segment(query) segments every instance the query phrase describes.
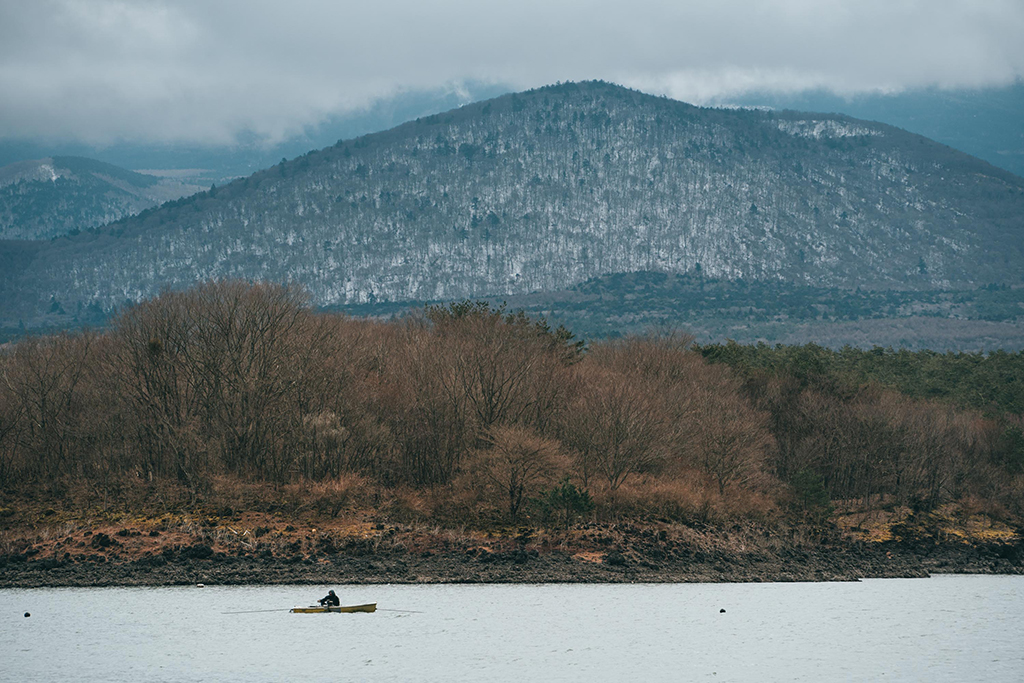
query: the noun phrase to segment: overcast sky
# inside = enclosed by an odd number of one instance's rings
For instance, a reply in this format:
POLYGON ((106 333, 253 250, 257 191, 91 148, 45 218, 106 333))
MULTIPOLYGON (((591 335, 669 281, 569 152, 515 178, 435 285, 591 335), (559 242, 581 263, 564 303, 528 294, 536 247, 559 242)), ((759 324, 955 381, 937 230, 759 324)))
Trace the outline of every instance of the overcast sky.
POLYGON ((822 87, 844 94, 935 86, 949 88, 1006 85, 1024 76, 1024 0, 618 0, 614 1, 531 0, 497 3, 484 0, 375 0, 364 2, 329 0, 0 0, 0 138, 41 137, 103 144, 114 141, 226 143, 246 129, 275 141, 328 117, 406 89, 457 88, 462 81, 475 80, 523 89, 565 80, 604 79, 699 104, 720 101, 749 90, 797 90, 822 87))

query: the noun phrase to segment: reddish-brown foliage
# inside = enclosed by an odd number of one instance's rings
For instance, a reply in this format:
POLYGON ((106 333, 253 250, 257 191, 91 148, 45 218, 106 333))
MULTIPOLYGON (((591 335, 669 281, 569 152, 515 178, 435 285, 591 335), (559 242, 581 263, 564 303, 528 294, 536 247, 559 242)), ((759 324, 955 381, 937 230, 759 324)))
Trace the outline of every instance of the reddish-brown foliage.
POLYGON ((529 510, 528 502, 544 485, 569 473, 599 501, 597 516, 633 515, 702 520, 771 514, 790 494, 788 481, 825 491, 793 491, 796 500, 883 498, 922 507, 967 496, 1020 510, 1020 417, 984 418, 980 414, 869 387, 835 392, 774 375, 740 380, 727 366, 707 364, 684 334, 637 337, 592 345, 584 354, 566 332, 481 304, 456 304, 401 321, 381 322, 313 312, 302 291, 287 286, 222 282, 166 294, 128 310, 103 334, 58 335, 21 341, 0 354, 0 488, 6 491, 92 492, 108 501, 147 488, 176 486, 189 501, 286 495, 286 486, 301 486, 311 504, 334 516, 349 504, 389 507, 399 517, 519 521, 529 510))

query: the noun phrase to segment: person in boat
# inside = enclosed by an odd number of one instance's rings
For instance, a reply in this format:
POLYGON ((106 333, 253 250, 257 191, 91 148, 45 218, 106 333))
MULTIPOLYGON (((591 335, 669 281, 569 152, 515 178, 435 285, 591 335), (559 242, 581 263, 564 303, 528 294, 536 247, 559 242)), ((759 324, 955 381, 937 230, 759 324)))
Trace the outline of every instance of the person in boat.
POLYGON ((318 601, 321 606, 340 606, 340 600, 333 590, 330 590, 328 595, 318 601))

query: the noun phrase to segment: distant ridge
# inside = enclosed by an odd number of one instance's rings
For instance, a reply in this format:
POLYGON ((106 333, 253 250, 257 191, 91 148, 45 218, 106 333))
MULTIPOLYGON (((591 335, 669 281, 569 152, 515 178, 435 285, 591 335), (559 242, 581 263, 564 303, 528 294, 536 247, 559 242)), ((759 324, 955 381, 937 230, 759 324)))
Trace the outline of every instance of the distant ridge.
POLYGON ((202 188, 131 171, 93 159, 71 156, 56 156, 35 160, 18 162, 0 168, 0 239, 49 239, 92 228, 132 215, 165 201, 193 193, 202 188))

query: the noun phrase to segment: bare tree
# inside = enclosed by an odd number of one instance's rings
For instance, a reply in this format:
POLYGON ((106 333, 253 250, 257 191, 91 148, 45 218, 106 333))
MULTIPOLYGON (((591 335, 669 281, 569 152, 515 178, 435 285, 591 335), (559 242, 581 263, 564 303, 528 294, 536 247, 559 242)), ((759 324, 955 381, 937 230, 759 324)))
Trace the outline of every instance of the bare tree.
POLYGON ((11 384, 11 375, 15 372, 15 361, 10 355, 0 355, 0 376, 3 380, 0 384, 0 489, 5 488, 14 481, 17 471, 17 458, 22 431, 26 429, 26 405, 11 384))
POLYGON ((202 374, 193 338, 198 317, 194 297, 187 293, 166 293, 159 298, 142 303, 122 314, 113 324, 114 342, 105 375, 126 407, 130 423, 134 427, 139 457, 139 474, 149 479, 172 474, 195 494, 201 473, 208 465, 205 456, 202 419, 207 380, 202 374))
POLYGON ((402 478, 418 486, 429 486, 450 483, 471 445, 472 433, 468 399, 454 378, 451 344, 436 337, 424 325, 412 324, 406 328, 401 344, 387 372, 391 386, 388 418, 400 452, 402 478))
POLYGON ((582 389, 574 404, 568 409, 561 432, 563 442, 577 452, 579 469, 584 486, 588 486, 590 478, 599 473, 607 482, 610 490, 615 491, 630 475, 645 471, 661 460, 665 453, 664 432, 665 426, 659 403, 652 394, 650 386, 641 379, 598 368, 587 368, 582 389))
POLYGON ((503 494, 511 522, 515 523, 527 497, 540 484, 548 480, 556 470, 560 454, 559 443, 543 438, 528 428, 513 425, 495 427, 488 434, 489 447, 479 453, 481 467, 484 475, 503 494))
POLYGON ((283 436, 298 425, 287 404, 294 396, 296 380, 292 371, 296 360, 310 351, 296 344, 295 331, 308 314, 306 294, 299 289, 274 285, 228 282, 202 286, 195 291, 200 316, 194 332, 200 368, 207 381, 204 399, 207 418, 220 437, 223 458, 228 468, 239 472, 250 471, 279 480, 285 479, 290 465, 281 443, 283 436))
POLYGON ((97 368, 93 352, 97 337, 92 332, 72 335, 62 333, 51 337, 28 339, 16 345, 3 369, 2 381, 18 423, 6 428, 9 436, 17 435, 17 448, 24 453, 23 467, 39 476, 54 478, 80 472, 84 458, 89 452, 90 423, 86 414, 89 408, 87 394, 90 388, 90 374, 97 368))
POLYGON ((690 417, 694 431, 694 446, 701 469, 717 483, 720 493, 724 493, 727 485, 749 483, 762 472, 768 449, 772 442, 765 425, 764 417, 739 400, 737 394, 722 390, 718 387, 704 387, 700 393, 690 417))
POLYGON ((479 446, 486 442, 488 432, 493 425, 520 423, 545 424, 551 411, 564 395, 566 369, 576 358, 565 344, 569 341, 548 330, 547 325, 535 323, 521 313, 505 314, 503 309, 491 309, 488 305, 463 303, 444 309, 431 309, 429 313, 437 336, 444 344, 453 372, 440 375, 447 393, 453 397, 457 394, 464 398, 474 420, 479 446))

